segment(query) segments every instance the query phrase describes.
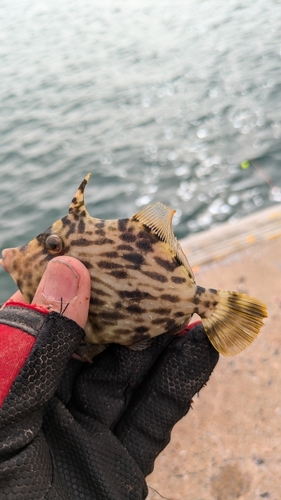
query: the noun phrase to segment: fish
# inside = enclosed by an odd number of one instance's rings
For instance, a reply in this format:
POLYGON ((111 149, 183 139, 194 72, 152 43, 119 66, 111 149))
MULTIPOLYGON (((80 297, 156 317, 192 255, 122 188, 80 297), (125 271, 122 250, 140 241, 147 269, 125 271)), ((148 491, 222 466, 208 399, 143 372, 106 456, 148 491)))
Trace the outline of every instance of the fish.
POLYGON ((222 355, 229 356, 238 354, 256 338, 267 315, 266 305, 257 299, 235 291, 218 290, 197 285, 190 265, 173 231, 171 222, 176 211, 159 202, 148 205, 136 213, 131 218, 108 220, 91 217, 86 208, 84 200, 84 191, 90 177, 90 172, 81 183, 69 207, 68 214, 55 222, 45 231, 23 246, 3 250, 0 263, 12 277, 28 303, 32 301, 34 294, 49 261, 60 254, 78 258, 87 268, 91 277, 91 293, 88 319, 85 328, 85 340, 81 350, 81 356, 89 360, 109 344, 116 343, 134 349, 143 349, 148 346, 152 338, 164 333, 175 336, 187 325, 195 312, 200 316, 207 335, 214 348, 222 355))

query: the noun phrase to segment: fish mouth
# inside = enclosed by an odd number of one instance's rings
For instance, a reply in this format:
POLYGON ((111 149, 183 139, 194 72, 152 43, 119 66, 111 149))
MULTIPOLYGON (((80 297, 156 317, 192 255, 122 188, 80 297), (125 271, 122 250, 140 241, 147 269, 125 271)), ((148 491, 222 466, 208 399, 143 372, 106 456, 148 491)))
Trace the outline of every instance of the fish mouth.
POLYGON ((2 259, 0 259, 0 264, 6 272, 10 272, 8 271, 7 260, 5 263, 5 253, 7 258, 7 253, 8 249, 4 249, 2 252, 2 259))

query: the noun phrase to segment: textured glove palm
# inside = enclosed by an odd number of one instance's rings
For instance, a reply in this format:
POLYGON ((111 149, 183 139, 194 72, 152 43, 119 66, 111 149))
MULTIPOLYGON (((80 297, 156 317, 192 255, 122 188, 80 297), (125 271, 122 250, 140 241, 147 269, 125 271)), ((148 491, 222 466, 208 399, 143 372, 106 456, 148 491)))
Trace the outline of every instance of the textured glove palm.
POLYGON ((169 441, 172 427, 189 410, 192 398, 207 381, 218 359, 218 355, 209 342, 200 323, 184 335, 176 337, 163 335, 155 339, 150 347, 143 351, 133 351, 117 345, 111 345, 90 364, 71 359, 72 354, 84 335, 83 330, 72 321, 56 313, 45 314, 26 307, 6 307, 0 314, 0 321, 2 330, 12 323, 13 327, 37 339, 13 383, 0 411, 0 498, 26 500, 36 499, 65 500, 79 499, 104 500, 140 500, 146 498, 147 489, 144 477, 152 471, 155 459, 169 441))

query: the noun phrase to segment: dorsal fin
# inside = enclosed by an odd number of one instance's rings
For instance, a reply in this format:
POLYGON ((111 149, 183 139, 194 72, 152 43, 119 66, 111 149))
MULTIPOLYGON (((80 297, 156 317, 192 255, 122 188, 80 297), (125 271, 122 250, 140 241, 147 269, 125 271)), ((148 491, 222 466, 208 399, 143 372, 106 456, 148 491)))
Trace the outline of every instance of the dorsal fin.
POLYGON ((159 202, 147 206, 132 216, 131 220, 137 220, 149 228, 164 242, 168 244, 173 257, 176 257, 179 262, 187 268, 189 274, 193 279, 193 273, 186 257, 177 239, 174 234, 172 227, 172 220, 176 211, 159 202))
POLYGON ((149 228, 163 241, 173 248, 173 242, 175 237, 173 232, 172 225, 172 220, 173 216, 176 211, 170 208, 159 202, 147 206, 132 216, 132 220, 137 220, 149 228))
POLYGON ((91 174, 89 172, 88 174, 84 179, 80 185, 69 207, 69 213, 74 213, 86 216, 88 213, 84 203, 84 191, 89 179, 91 174))

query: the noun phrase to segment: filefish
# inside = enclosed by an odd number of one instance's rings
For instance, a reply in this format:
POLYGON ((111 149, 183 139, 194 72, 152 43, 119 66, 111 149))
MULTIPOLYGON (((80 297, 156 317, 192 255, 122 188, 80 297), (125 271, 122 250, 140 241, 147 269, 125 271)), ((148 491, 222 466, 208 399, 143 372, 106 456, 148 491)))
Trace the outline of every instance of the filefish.
POLYGON ((196 313, 200 316, 208 338, 218 352, 224 355, 234 355, 240 352, 256 338, 263 324, 263 318, 267 317, 266 306, 257 299, 234 291, 225 291, 202 287, 196 284, 193 272, 179 242, 173 233, 172 220, 175 211, 159 202, 147 206, 128 219, 106 220, 90 217, 84 202, 84 191, 90 176, 89 173, 79 187, 69 207, 68 215, 55 222, 46 230, 24 246, 3 250, 1 263, 5 270, 11 275, 27 302, 31 302, 48 262, 56 256, 67 255, 79 259, 89 271, 91 278, 91 290, 89 314, 85 329, 86 339, 84 357, 90 359, 97 352, 89 346, 100 346, 100 351, 111 343, 117 343, 135 349, 145 348, 154 337, 166 332, 172 335, 179 333, 190 320, 191 316, 196 313))

